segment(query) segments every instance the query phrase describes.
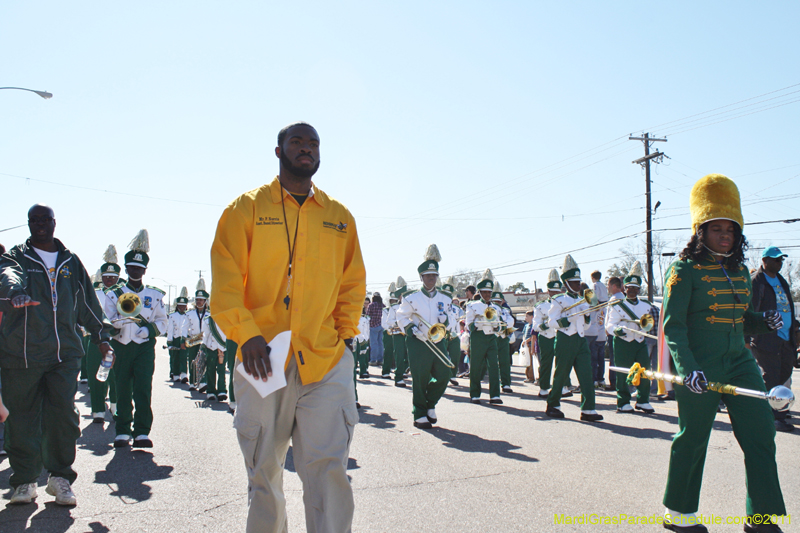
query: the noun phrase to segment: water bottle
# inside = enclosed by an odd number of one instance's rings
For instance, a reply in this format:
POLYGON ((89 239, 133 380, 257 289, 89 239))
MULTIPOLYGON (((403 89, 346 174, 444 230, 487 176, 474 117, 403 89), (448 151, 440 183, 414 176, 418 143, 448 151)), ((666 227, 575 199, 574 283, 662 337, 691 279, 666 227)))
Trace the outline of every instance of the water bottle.
POLYGON ((107 381, 113 362, 113 352, 109 351, 103 359, 99 368, 96 375, 96 379, 101 382, 107 381))

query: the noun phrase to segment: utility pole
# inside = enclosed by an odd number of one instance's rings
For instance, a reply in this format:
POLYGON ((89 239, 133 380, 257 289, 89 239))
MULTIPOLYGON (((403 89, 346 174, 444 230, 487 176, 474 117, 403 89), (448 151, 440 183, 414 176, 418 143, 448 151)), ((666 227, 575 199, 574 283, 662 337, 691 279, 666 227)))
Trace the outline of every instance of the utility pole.
POLYGON ((199 279, 202 278, 202 274, 203 270, 195 270, 196 273, 197 271, 199 275, 199 279))
POLYGON ((654 297, 653 274, 652 224, 651 193, 650 165, 651 159, 655 163, 660 163, 665 155, 657 149, 655 153, 650 154, 650 147, 652 142, 666 142, 667 138, 660 138, 650 137, 650 133, 644 133, 643 137, 629 137, 629 140, 636 140, 644 142, 645 156, 631 162, 640 165, 645 168, 646 180, 646 244, 647 266, 648 298, 652 302, 654 297))

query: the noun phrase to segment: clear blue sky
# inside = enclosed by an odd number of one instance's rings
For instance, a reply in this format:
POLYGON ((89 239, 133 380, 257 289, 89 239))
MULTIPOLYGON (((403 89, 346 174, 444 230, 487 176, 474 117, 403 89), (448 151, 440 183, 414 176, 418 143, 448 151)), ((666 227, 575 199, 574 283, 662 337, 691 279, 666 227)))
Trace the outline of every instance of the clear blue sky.
MULTIPOLYGON (((273 152, 277 130, 293 120, 309 120, 320 132, 322 163, 314 183, 346 204, 356 216, 371 289, 383 291, 399 274, 412 282, 427 245, 435 241, 443 252, 442 273, 491 267, 501 283, 544 284, 548 268, 561 265, 562 257, 509 266, 644 230, 644 177, 632 160, 643 155, 642 144, 626 137, 646 131, 670 140, 657 146, 672 158, 653 173, 653 201, 661 201, 654 228, 688 227, 688 191, 697 178, 714 171, 730 175, 741 188, 746 222, 796 217, 800 187, 797 125, 800 121, 799 5, 795 3, 709 2, 334 2, 136 2, 6 2, 0 11, 0 85, 52 91, 52 101, 19 91, 0 91, 0 182, 4 190, 0 229, 23 224, 28 207, 38 201, 55 207, 58 235, 94 272, 108 243, 115 243, 122 253, 139 228, 148 228, 152 241, 150 283, 194 286, 198 269, 209 272, 209 248, 221 209, 239 194, 272 179, 278 168, 273 152), (682 122, 678 120, 741 101, 682 122)), ((751 242, 800 245, 800 224, 746 227, 751 242)), ((596 268, 605 272, 626 240, 574 253, 586 276, 596 268)), ((0 242, 13 245, 28 237, 25 227, 0 233, 0 242)), ((662 233, 668 242, 686 241, 688 231, 662 233)))

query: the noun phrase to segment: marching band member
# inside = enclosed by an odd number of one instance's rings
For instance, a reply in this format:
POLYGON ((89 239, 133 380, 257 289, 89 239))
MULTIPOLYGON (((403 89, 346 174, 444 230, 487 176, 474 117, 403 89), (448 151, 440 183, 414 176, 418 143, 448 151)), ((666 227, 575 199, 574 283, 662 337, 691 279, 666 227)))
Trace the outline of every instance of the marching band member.
POLYGON ((196 286, 195 299, 195 307, 186 313, 186 356, 189 372, 188 382, 190 390, 197 390, 202 393, 206 391, 207 385, 203 380, 205 376, 196 376, 195 367, 193 364, 201 347, 203 334, 202 328, 203 320, 208 312, 207 307, 208 294, 204 279, 200 278, 196 286), (199 379, 199 387, 196 386, 199 379))
MULTIPOLYGON (((361 369, 358 373, 359 378, 365 379, 369 377, 369 365, 370 325, 369 327, 370 318, 364 309, 360 318, 358 327, 359 331, 359 335, 354 338, 356 362, 356 367, 361 369)), ((366 308, 366 303, 364 307, 366 308)))
POLYGON ((786 509, 780 486, 776 462, 775 427, 769 403, 743 396, 707 391, 706 382, 718 382, 765 392, 764 380, 755 360, 745 343, 745 334, 763 333, 781 328, 781 315, 773 310, 762 314, 750 310, 752 286, 745 263, 746 240, 742 232, 743 224, 739 191, 731 179, 718 174, 712 174, 698 180, 690 194, 690 209, 694 234, 679 258, 668 268, 665 279, 662 332, 678 374, 684 377, 685 387, 675 387, 675 398, 678 404, 679 429, 672 442, 666 490, 663 501, 667 517, 663 526, 674 531, 687 532, 705 532, 706 528, 696 520, 707 448, 720 399, 726 405, 736 439, 744 454, 746 478, 746 513, 745 532, 780 532, 778 525, 773 523, 769 516, 786 516, 786 509))
MULTIPOLYGON (((401 329, 400 334, 393 337, 395 361, 395 386, 405 388, 407 384, 404 378, 408 367, 408 362, 406 344, 406 338, 401 329)), ((408 289, 406 281, 399 275, 396 282, 397 288, 395 292, 398 302, 402 302, 404 295, 408 293, 408 289)))
POLYGON ((435 407, 446 389, 451 372, 442 359, 434 350, 438 350, 441 355, 448 349, 443 339, 435 342, 429 338, 430 327, 440 323, 446 327, 448 319, 447 307, 451 302, 451 298, 436 289, 436 282, 439 276, 439 263, 441 257, 435 243, 428 247, 424 262, 417 269, 423 284, 419 290, 406 294, 397 311, 397 323, 406 333, 406 344, 412 379, 414 426, 421 429, 429 429, 438 421, 435 407))
POLYGON ((129 280, 125 283, 116 285, 106 292, 105 313, 119 331, 111 341, 117 357, 115 363, 117 398, 116 436, 113 447, 126 447, 130 445, 131 434, 135 435, 133 447, 151 448, 153 444, 149 436, 152 425, 153 415, 151 407, 152 383, 155 361, 155 338, 167 330, 167 318, 163 300, 164 292, 158 288, 144 285, 142 280, 149 264, 149 240, 147 232, 143 228, 130 244, 130 251, 125 254, 125 265, 129 280), (117 300, 125 293, 133 293, 139 296, 142 308, 135 321, 121 317, 117 309, 117 300))
POLYGON ((491 296, 494 283, 485 273, 484 278, 477 285, 478 292, 480 299, 467 302, 466 323, 470 333, 470 402, 476 404, 480 404, 481 388, 481 383, 484 372, 488 364, 490 404, 502 404, 500 397, 500 387, 497 344, 498 321, 501 313, 501 309, 491 303, 491 296), (487 318, 486 313, 491 308, 496 315, 494 319, 487 318))
POLYGON ((188 378, 186 364, 186 335, 188 328, 186 312, 188 305, 188 291, 186 287, 182 287, 180 294, 176 299, 176 311, 169 315, 167 331, 167 344, 169 348, 170 360, 170 375, 173 382, 188 382, 188 378))
POLYGON ((561 278, 565 285, 567 292, 554 297, 548 312, 548 327, 557 330, 556 339, 554 348, 556 365, 553 381, 553 386, 548 396, 546 414, 554 418, 564 418, 563 412, 559 409, 563 386, 567 383, 570 372, 574 368, 579 382, 582 398, 580 420, 593 422, 603 420, 602 416, 595 411, 595 392, 592 379, 591 357, 587 343, 584 337, 584 329, 588 315, 576 314, 589 308, 586 302, 577 304, 584 299, 579 296, 581 279, 579 267, 569 253, 565 258, 561 278), (563 310, 578 303, 567 312, 563 310), (567 318, 568 314, 575 315, 567 318))
POLYGON ((501 323, 497 336, 499 372, 502 392, 507 393, 513 392, 511 385, 511 363, 510 344, 514 333, 507 333, 508 328, 514 328, 514 318, 509 308, 503 305, 505 298, 501 292, 492 292, 492 303, 501 309, 500 318, 501 323))
POLYGON ((209 312, 204 316, 203 323, 203 345, 205 349, 206 357, 206 374, 205 381, 207 384, 207 401, 224 401, 228 399, 226 382, 225 365, 226 338, 224 334, 217 326, 209 312))
POLYGON ((394 293, 396 289, 396 285, 393 281, 389 287, 388 291, 389 297, 388 301, 389 305, 382 310, 382 314, 381 325, 383 329, 384 358, 381 373, 382 378, 387 379, 391 378, 391 369, 395 365, 394 348, 394 343, 393 339, 396 332, 396 308, 398 305, 398 301, 397 297, 394 293))
POLYGON ((549 396, 553 361, 555 354, 555 341, 557 329, 548 327, 548 314, 554 297, 562 293, 562 283, 556 268, 549 271, 547 286, 549 296, 547 300, 540 302, 534 309, 533 328, 538 333, 539 355, 539 397, 545 397, 549 396))
MULTIPOLYGON (((641 286, 642 276, 642 270, 638 260, 632 267, 630 272, 624 279, 624 286, 626 293, 626 299, 615 305, 608 307, 608 318, 606 322, 606 332, 613 337, 613 345, 616 365, 627 368, 631 367, 635 363, 639 363, 645 370, 650 370, 650 359, 644 335, 629 330, 644 331, 636 321, 641 319, 644 315, 649 314, 652 306, 651 302, 638 298, 641 286)), ((616 373, 617 411, 623 413, 630 413, 635 410, 630 404, 631 396, 626 374, 616 373)), ((649 397, 651 384, 649 379, 641 378, 640 384, 637 388, 637 400, 634 408, 648 414, 656 412, 649 403, 649 397)))
MULTIPOLYGON (((106 396, 110 402, 110 411, 113 417, 115 415, 117 398, 115 376, 116 378, 115 367, 110 370, 107 381, 103 382, 97 380, 96 375, 102 360, 99 348, 93 343, 88 343, 86 354, 88 379, 93 421, 95 423, 103 423, 105 418, 106 404, 106 396)), ((121 268, 117 263, 117 252, 115 246, 111 243, 103 254, 104 263, 100 268, 95 293, 101 306, 104 307, 106 298, 105 292, 118 283, 121 268)))
POLYGON ((452 385, 456 386, 458 383, 455 379, 462 356, 461 354, 460 329, 459 322, 464 313, 462 309, 456 304, 458 298, 455 298, 456 292, 454 284, 454 279, 451 275, 441 289, 450 299, 450 303, 446 308, 448 312, 447 343, 447 352, 455 367, 451 371, 451 376, 449 380, 452 385))

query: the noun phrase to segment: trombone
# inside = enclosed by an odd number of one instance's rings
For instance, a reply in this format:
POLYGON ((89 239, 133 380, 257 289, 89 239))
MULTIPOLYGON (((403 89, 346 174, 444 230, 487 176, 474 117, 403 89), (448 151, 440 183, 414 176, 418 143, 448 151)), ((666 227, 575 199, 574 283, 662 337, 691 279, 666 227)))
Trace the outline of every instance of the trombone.
MULTIPOLYGON (((649 330, 647 330, 641 331, 643 330, 637 330, 623 326, 618 326, 618 327, 624 330, 631 332, 635 334, 638 334, 651 339, 658 340, 658 337, 654 335, 645 332, 649 330)), ((638 322, 636 321, 632 321, 631 319, 631 322, 638 322)))
POLYGON ((640 327, 643 332, 648 332, 652 329, 655 324, 654 317, 648 313, 644 313, 638 320, 626 319, 624 321, 635 323, 640 327))
POLYGON ((454 368, 455 366, 450 359, 451 358, 435 345, 445 339, 447 331, 446 324, 437 322, 437 323, 433 325, 424 320, 422 316, 415 312, 414 311, 413 316, 416 316, 419 322, 427 327, 428 327, 427 339, 424 343, 437 357, 439 360, 449 368, 454 368))
POLYGON ((143 306, 141 299, 136 293, 123 293, 118 299, 116 306, 117 311, 121 318, 112 320, 112 323, 126 321, 133 322, 139 324, 141 319, 135 317, 141 313, 143 306))
MULTIPOLYGON (((607 306, 616 305, 622 302, 622 300, 613 300, 606 302, 593 306, 581 311, 567 315, 561 318, 568 318, 589 313, 600 310, 607 306)), ((581 301, 563 310, 565 311, 585 302, 586 301, 581 301)))
POLYGON ((562 310, 564 312, 574 308, 584 303, 591 305, 594 297, 594 291, 590 289, 585 289, 583 293, 582 299, 575 303, 567 307, 562 310))

